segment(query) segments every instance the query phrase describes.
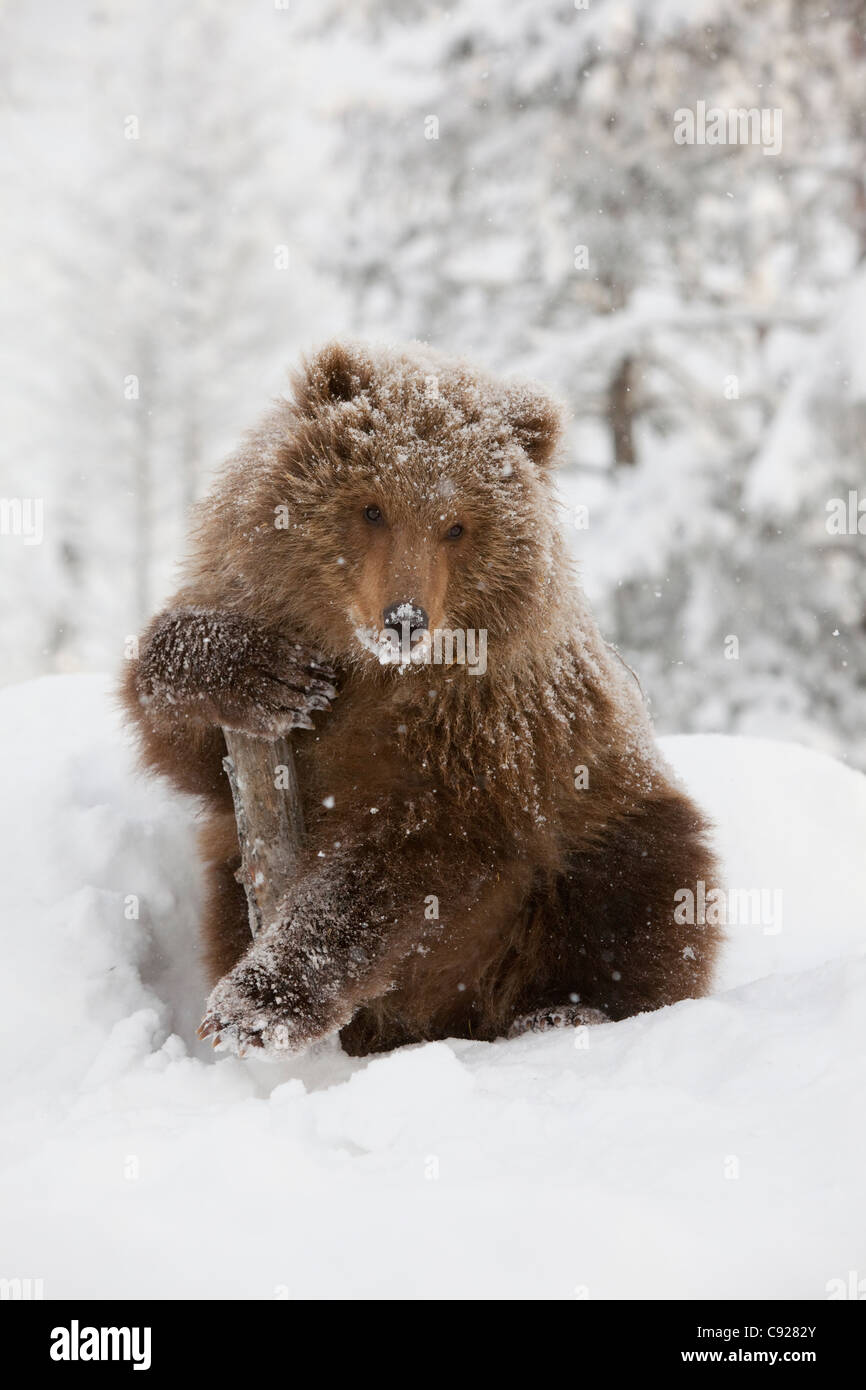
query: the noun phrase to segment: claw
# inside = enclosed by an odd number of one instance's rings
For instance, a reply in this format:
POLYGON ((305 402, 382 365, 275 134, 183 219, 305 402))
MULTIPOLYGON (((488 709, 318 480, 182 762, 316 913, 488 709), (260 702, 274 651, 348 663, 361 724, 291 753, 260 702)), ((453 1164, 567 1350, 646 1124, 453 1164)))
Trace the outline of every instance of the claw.
POLYGON ((337 688, 330 682, 314 678, 308 684, 307 689, 317 695, 325 696, 328 700, 332 700, 336 698, 338 693, 337 688))

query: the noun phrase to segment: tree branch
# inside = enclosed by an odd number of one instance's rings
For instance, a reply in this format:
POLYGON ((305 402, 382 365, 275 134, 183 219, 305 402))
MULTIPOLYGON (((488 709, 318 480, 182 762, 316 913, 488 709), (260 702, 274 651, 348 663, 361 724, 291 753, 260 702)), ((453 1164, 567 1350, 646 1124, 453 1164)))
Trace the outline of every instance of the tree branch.
POLYGON ((231 785, 242 863, 236 876, 246 891, 251 932, 253 937, 276 916, 276 909, 293 877, 304 830, 301 804, 292 749, 287 736, 271 741, 224 728, 227 751, 223 764, 231 785))

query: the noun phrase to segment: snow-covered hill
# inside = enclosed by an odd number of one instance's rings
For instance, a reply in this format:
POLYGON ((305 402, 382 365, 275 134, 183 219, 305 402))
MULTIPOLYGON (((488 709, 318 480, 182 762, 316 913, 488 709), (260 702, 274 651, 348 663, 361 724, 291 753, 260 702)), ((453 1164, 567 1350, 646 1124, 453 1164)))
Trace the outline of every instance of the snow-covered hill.
POLYGON ((866 1067, 866 778, 797 745, 696 736, 665 741, 671 760, 717 821, 731 887, 772 891, 782 918, 733 931, 714 996, 613 1025, 489 1045, 459 1041, 412 1048, 368 1062, 350 1060, 331 1044, 281 1065, 219 1057, 192 1040, 204 992, 196 961, 197 878, 192 807, 135 775, 105 679, 66 676, 0 691, 0 885, 3 1174, 0 1201, 0 1277, 43 1278, 46 1296, 552 1298, 825 1296, 828 1281, 866 1273, 862 1180, 866 1067))

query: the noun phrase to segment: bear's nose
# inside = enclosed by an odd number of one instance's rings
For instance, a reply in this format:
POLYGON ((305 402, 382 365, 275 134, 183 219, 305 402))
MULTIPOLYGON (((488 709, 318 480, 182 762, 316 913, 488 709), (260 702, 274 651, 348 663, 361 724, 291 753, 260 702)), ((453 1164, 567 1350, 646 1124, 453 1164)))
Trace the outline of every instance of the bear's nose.
POLYGON ((429 625, 427 613, 423 608, 407 600, 392 603, 383 610, 383 616, 384 628, 403 632, 403 624, 407 624, 410 635, 416 631, 427 629, 429 625))

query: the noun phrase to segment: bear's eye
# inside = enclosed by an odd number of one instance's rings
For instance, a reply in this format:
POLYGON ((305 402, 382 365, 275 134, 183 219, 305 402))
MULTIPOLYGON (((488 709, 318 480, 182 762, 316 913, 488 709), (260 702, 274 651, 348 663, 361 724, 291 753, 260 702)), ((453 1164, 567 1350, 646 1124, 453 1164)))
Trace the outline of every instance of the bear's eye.
POLYGON ((374 505, 369 505, 365 508, 364 515, 366 520, 371 524, 379 524, 382 520, 382 514, 380 509, 374 505))
POLYGON ((454 540, 458 539, 462 536, 464 529, 461 523, 455 523, 450 528, 446 534, 446 539, 450 540, 454 540))

